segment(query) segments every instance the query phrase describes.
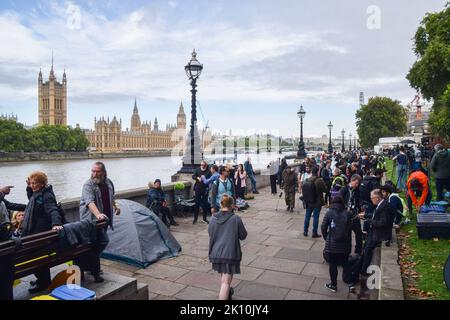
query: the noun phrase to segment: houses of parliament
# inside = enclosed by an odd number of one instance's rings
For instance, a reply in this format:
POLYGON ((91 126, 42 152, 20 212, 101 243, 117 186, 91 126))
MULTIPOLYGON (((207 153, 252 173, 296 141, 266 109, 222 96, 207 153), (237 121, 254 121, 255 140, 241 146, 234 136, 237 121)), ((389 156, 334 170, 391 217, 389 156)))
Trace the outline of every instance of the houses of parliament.
MULTIPOLYGON (((141 122, 136 99, 135 101, 131 117, 131 125, 129 129, 123 130, 122 121, 114 116, 111 121, 103 117, 94 119, 94 129, 83 130, 90 144, 90 149, 94 151, 107 152, 143 151, 162 150, 167 150, 172 149, 177 146, 181 146, 181 150, 184 150, 186 137, 186 116, 182 102, 180 104, 178 113, 176 119, 176 125, 167 125, 164 130, 160 130, 157 117, 152 125, 150 121, 141 122)), ((65 70, 62 79, 62 83, 58 82, 56 78, 52 58, 52 64, 48 82, 43 82, 42 71, 39 72, 38 81, 38 91, 39 125, 67 125, 67 76, 65 70)), ((211 140, 211 134, 209 130, 204 136, 203 146, 208 145, 211 140)))

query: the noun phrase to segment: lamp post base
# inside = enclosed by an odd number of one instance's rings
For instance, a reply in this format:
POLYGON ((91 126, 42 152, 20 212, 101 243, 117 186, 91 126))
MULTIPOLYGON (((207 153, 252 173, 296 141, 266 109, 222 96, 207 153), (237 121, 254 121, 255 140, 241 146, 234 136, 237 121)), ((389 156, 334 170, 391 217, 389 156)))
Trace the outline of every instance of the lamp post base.
POLYGON ((298 147, 297 158, 298 159, 303 159, 307 157, 307 155, 305 149, 304 142, 302 141, 301 140, 298 147))
POLYGON ((199 167, 200 167, 200 165, 194 164, 183 164, 182 168, 176 173, 179 174, 193 174, 195 170, 199 167))

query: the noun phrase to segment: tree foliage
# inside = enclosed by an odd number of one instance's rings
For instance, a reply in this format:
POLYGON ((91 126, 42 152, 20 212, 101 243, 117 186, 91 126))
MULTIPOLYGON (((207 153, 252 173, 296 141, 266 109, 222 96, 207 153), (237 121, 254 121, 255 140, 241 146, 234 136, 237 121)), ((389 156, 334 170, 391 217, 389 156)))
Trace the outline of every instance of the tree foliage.
POLYGON ((407 130, 407 117, 406 110, 401 105, 399 101, 384 97, 374 97, 369 99, 368 103, 362 106, 356 113, 356 122, 360 145, 365 148, 370 148, 378 143, 379 138, 391 136, 401 136, 405 134, 407 130))
POLYGON ((414 51, 417 57, 417 61, 412 66, 407 76, 411 86, 422 93, 423 97, 428 100, 433 99, 434 103, 429 121, 433 134, 441 137, 450 142, 449 132, 450 122, 450 48, 450 3, 447 3, 446 7, 443 11, 436 13, 429 13, 425 16, 417 30, 414 39, 414 51))
POLYGON ((78 128, 74 129, 66 126, 41 126, 28 130, 20 123, 10 120, 0 120, 0 151, 9 152, 25 151, 26 152, 45 152, 49 151, 53 152, 60 151, 85 151, 89 143, 83 132, 78 128))

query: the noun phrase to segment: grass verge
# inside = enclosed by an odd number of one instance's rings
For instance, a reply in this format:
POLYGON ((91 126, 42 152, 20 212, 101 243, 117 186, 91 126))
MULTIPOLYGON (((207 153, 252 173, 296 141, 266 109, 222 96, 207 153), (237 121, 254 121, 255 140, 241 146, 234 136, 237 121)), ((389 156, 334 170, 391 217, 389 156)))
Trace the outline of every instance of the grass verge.
MULTIPOLYGON (((397 234, 399 241, 399 262, 401 267, 405 296, 406 299, 425 299, 450 300, 450 292, 445 285, 443 275, 443 267, 450 253, 450 240, 432 239, 434 240, 424 240, 418 239, 416 224, 416 213, 414 208, 411 222, 400 229, 397 234)), ((393 166, 393 161, 387 160, 387 176, 389 180, 392 176, 395 183, 396 181, 396 174, 392 174, 393 166)), ((434 180, 432 177, 431 186, 433 194, 433 198, 435 198, 436 193, 434 180)), ((400 194, 403 198, 405 194, 400 194)))

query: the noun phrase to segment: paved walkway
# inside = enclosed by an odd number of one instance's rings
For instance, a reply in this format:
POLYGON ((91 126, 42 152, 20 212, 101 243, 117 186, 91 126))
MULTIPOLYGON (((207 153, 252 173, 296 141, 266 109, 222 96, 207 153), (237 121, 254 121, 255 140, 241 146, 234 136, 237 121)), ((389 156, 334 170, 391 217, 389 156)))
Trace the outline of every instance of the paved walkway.
MULTIPOLYGON (((278 300, 356 299, 356 294, 348 293, 348 288, 342 281, 338 281, 338 292, 334 293, 324 288, 324 284, 329 281, 328 265, 324 261, 322 255, 325 240, 311 238, 311 230, 308 238, 303 236, 304 209, 295 208, 294 213, 288 213, 284 204, 284 196, 279 202, 278 212, 276 208, 279 197, 270 195, 270 188, 266 188, 253 200, 249 201, 250 208, 244 212, 239 212, 248 232, 248 238, 242 242, 243 259, 241 265, 241 274, 235 276, 232 285, 235 289, 235 300, 257 299, 278 300)), ((144 269, 106 260, 102 260, 104 270, 136 278, 149 285, 149 299, 189 299, 198 300, 217 299, 220 286, 220 276, 212 270, 208 258, 208 241, 207 225, 202 223, 192 224, 192 218, 178 219, 180 226, 171 228, 172 233, 182 246, 182 252, 178 257, 160 261, 144 269)), ((339 269, 339 279, 342 279, 342 270, 339 269)), ((324 213, 323 209, 320 221, 324 213)))

